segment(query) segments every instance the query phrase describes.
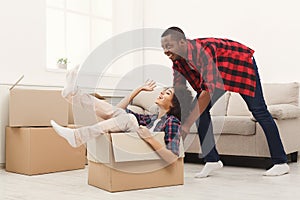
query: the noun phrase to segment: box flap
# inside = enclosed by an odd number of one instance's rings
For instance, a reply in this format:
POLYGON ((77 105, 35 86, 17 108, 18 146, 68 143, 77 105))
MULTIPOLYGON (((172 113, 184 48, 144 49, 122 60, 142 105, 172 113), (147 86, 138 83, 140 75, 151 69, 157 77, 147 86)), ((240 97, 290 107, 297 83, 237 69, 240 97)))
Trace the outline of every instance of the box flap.
POLYGON ((110 139, 109 134, 103 134, 92 140, 89 140, 87 143, 87 159, 94 162, 99 163, 110 163, 110 155, 111 157, 110 149, 111 143, 110 139))
MULTIPOLYGON (((159 160, 161 159, 159 155, 143 140, 135 133, 130 133, 117 133, 105 134, 101 135, 94 139, 87 142, 87 159, 94 162, 99 163, 105 163, 107 164, 112 162, 111 157, 116 162, 136 161, 151 160, 159 160), (111 140, 109 139, 111 135, 111 140)), ((162 144, 164 144, 164 132, 157 132, 154 137, 162 144)), ((180 153, 179 157, 184 157, 184 149, 182 140, 181 138, 180 145, 180 153)))
POLYGON ((182 137, 180 137, 180 141, 179 152, 179 157, 184 157, 185 155, 185 153, 183 141, 182 137))
MULTIPOLYGON (((159 155, 143 140, 139 137, 137 133, 131 132, 129 133, 113 133, 111 134, 112 140, 112 144, 114 156, 116 162, 134 161, 143 160, 154 160, 161 159, 159 155)), ((157 140, 162 144, 164 144, 164 133, 162 132, 159 132, 155 133, 154 138, 157 140)))

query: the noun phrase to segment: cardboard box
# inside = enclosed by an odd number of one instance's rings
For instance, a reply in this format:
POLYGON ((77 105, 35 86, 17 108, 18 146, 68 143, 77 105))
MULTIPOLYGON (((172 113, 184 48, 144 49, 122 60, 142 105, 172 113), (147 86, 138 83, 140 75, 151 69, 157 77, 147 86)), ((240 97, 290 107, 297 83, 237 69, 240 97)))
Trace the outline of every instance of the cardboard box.
POLYGON ((31 175, 70 170, 85 168, 86 150, 84 146, 78 148, 74 148, 69 145, 65 139, 56 134, 52 128, 48 127, 39 128, 33 127, 24 127, 20 128, 12 127, 6 127, 6 171, 24 174, 31 175))
POLYGON ((5 127, 8 126, 8 110, 9 92, 9 88, 11 87, 4 85, 0 85, 0 166, 4 166, 5 160, 5 127))
MULTIPOLYGON (((103 135, 87 143, 87 147, 89 164, 88 179, 88 184, 112 192, 140 189, 151 188, 165 186, 181 185, 184 184, 183 146, 181 141, 181 151, 180 158, 171 165, 167 165, 151 147, 141 139, 139 137, 136 133, 112 133, 103 135)), ((154 137, 164 145, 164 132, 159 132, 154 137)))
POLYGON ((68 109, 68 123, 71 124, 75 124, 78 126, 86 126, 93 125, 99 122, 99 117, 97 117, 96 112, 93 110, 89 110, 86 108, 84 108, 79 105, 73 105, 70 103, 69 102, 68 109))
POLYGON ((50 120, 55 120, 59 124, 63 126, 68 126, 68 104, 66 100, 61 96, 61 91, 48 89, 49 90, 39 89, 18 88, 14 88, 10 91, 9 104, 9 127, 35 126, 51 126, 50 120))
MULTIPOLYGON (((83 107, 79 104, 75 104, 69 103, 68 108, 68 122, 69 124, 73 124, 85 126, 93 125, 97 123, 101 120, 97 115, 93 107, 92 108, 90 111, 87 107, 83 107)), ((105 97, 104 97, 97 93, 90 93, 90 95, 94 96, 99 99, 101 100, 105 100, 105 97)))

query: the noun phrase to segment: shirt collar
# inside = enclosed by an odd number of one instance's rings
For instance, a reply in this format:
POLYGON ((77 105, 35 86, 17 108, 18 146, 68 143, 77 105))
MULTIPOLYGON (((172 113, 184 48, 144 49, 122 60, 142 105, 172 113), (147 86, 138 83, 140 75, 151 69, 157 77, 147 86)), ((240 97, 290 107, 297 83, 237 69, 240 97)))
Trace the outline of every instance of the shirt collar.
MULTIPOLYGON (((162 116, 156 125, 156 127, 154 127, 154 132, 161 131, 162 131, 161 128, 168 118, 169 116, 170 115, 166 114, 162 116)), ((158 117, 157 115, 156 117, 158 117)), ((153 127, 153 124, 152 125, 153 127)))
POLYGON ((188 61, 192 62, 193 60, 193 53, 192 53, 195 47, 194 46, 191 41, 192 40, 187 39, 187 57, 188 61))
POLYGON ((161 120, 165 121, 168 117, 168 114, 166 114, 162 116, 161 119, 161 120))
MULTIPOLYGON (((167 119, 169 115, 167 114, 164 115, 158 120, 163 122, 166 120, 167 120, 167 119)), ((156 120, 157 119, 158 119, 158 115, 156 114, 154 114, 151 119, 152 121, 152 122, 156 120)))

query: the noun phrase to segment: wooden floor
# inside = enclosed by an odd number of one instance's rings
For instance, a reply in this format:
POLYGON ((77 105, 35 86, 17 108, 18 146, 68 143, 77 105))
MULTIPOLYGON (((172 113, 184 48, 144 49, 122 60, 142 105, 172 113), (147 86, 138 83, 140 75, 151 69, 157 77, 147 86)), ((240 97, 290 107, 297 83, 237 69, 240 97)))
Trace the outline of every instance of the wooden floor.
POLYGON ((185 184, 182 186, 175 186, 114 193, 107 192, 87 184, 87 179, 88 165, 84 170, 79 170, 63 172, 32 176, 21 175, 13 173, 7 173, 4 169, 0 169, 0 199, 3 200, 60 200, 115 200, 127 200, 144 200, 148 199, 163 200, 181 200, 185 199, 190 200, 199 200, 203 199, 208 200, 241 200, 256 199, 269 200, 282 199, 286 200, 293 199, 297 200, 300 199, 300 163, 290 163, 291 170, 290 174, 279 177, 267 177, 261 176, 265 169, 226 166, 213 174, 213 176, 203 179, 194 179, 194 174, 202 169, 203 165, 185 163, 185 184))

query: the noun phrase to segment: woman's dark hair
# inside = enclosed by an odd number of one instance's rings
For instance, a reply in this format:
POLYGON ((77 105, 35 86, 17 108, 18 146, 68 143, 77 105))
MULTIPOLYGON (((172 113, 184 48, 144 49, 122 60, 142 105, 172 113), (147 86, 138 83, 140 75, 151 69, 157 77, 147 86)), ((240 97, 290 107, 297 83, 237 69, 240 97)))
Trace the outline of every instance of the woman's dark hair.
POLYGON ((174 89, 174 95, 172 101, 172 105, 173 105, 167 114, 172 115, 176 117, 183 122, 189 116, 191 108, 193 97, 191 91, 184 85, 181 86, 175 86, 174 89))

